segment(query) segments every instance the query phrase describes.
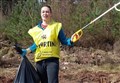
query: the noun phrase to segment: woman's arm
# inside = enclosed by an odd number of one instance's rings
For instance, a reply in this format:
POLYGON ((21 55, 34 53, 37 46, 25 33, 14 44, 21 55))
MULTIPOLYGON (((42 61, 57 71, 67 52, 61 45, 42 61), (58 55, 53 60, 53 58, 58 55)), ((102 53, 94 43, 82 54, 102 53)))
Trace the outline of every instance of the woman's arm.
POLYGON ((59 33, 58 38, 60 40, 61 44, 71 46, 73 45, 73 42, 71 42, 71 38, 67 38, 64 33, 63 29, 61 29, 59 33))
POLYGON ((30 53, 35 51, 37 47, 35 43, 33 43, 30 47, 26 49, 28 54, 29 53, 30 53))

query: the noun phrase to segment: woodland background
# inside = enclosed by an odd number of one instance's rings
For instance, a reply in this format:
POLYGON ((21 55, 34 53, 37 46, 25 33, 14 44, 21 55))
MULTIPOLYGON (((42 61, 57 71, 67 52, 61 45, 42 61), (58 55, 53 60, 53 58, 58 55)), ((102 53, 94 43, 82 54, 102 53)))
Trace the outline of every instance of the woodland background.
MULTIPOLYGON (((17 70, 21 60, 20 56, 13 51, 15 51, 12 47, 16 42, 20 44, 22 48, 26 48, 32 44, 33 42, 32 38, 28 35, 27 31, 31 28, 38 24, 38 23, 41 19, 40 14, 40 8, 45 4, 47 4, 51 6, 53 11, 53 17, 55 20, 63 23, 63 28, 65 33, 67 37, 71 37, 72 34, 83 27, 91 21, 107 10, 114 5, 114 4, 119 2, 119 0, 1 0, 0 3, 0 79, 0 83, 12 83, 15 77, 16 73, 17 70), (39 4, 39 1, 43 1, 41 2, 39 4)), ((61 50, 60 71, 60 83, 120 83, 120 28, 120 12, 119 12, 114 9, 108 13, 98 20, 83 30, 83 36, 74 45, 74 47, 70 47, 62 45, 61 46, 61 50)), ((30 54, 30 56, 28 56, 29 60, 34 64, 33 59, 33 54, 30 54)), ((120 9, 120 6, 117 7, 120 9)))

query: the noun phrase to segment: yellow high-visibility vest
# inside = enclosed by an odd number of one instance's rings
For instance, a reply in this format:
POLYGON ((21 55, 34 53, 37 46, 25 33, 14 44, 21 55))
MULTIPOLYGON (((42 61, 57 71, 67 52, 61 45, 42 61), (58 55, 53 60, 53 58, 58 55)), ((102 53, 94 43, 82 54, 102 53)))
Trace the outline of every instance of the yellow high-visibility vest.
POLYGON ((35 54, 35 62, 40 61, 44 59, 46 59, 52 57, 60 58, 60 43, 58 37, 59 32, 61 29, 62 25, 61 23, 52 21, 46 28, 47 29, 42 30, 40 27, 36 26, 29 30, 28 32, 32 37, 34 41, 37 46, 37 48, 35 54))

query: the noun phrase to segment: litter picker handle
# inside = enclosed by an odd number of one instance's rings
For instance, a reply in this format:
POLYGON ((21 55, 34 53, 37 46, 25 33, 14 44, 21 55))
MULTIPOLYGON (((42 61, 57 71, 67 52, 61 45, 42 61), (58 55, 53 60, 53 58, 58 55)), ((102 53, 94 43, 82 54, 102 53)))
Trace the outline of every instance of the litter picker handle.
POLYGON ((102 17, 113 9, 117 10, 115 11, 120 11, 120 9, 117 8, 118 5, 120 5, 120 2, 117 3, 113 6, 100 15, 89 23, 85 26, 82 28, 81 27, 82 30, 88 27, 88 26, 96 21, 102 17))
POLYGON ((72 42, 77 42, 75 41, 79 40, 83 33, 83 31, 82 30, 86 28, 93 23, 103 16, 110 11, 115 8, 116 11, 120 11, 120 9, 117 8, 118 5, 120 5, 120 2, 119 2, 113 6, 99 16, 86 25, 82 28, 78 30, 78 31, 73 34, 71 38, 72 42))
POLYGON ((75 42, 80 39, 83 34, 83 32, 81 28, 80 30, 79 30, 73 34, 71 38, 72 42, 75 42))

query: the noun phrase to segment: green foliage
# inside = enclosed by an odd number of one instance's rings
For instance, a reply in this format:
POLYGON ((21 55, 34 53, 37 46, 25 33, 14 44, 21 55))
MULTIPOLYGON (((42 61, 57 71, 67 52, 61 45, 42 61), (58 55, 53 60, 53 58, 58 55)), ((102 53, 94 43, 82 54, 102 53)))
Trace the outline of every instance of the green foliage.
MULTIPOLYGON (((89 0, 91 1, 83 0, 79 1, 77 4, 73 4, 70 0, 59 1, 53 0, 52 1, 48 1, 47 5, 48 4, 52 7, 53 11, 53 17, 54 19, 62 22, 63 24, 64 29, 68 36, 69 37, 76 31, 83 27, 90 22, 96 18, 107 10, 114 5, 114 4, 119 2, 119 0, 89 0)), ((22 39, 29 38, 27 33, 28 29, 36 25, 38 22, 40 18, 40 14, 39 11, 41 7, 42 3, 40 6, 35 0, 29 0, 25 1, 18 1, 18 5, 17 3, 7 23, 6 24, 5 30, 9 37, 15 39, 20 40, 22 39)), ((90 25, 84 30, 84 34, 83 41, 89 43, 94 46, 95 44, 95 42, 97 46, 100 42, 103 43, 104 43, 105 40, 108 40, 114 42, 114 40, 115 40, 120 37, 120 18, 120 12, 117 11, 113 9, 113 10, 108 13, 99 19, 95 22, 90 25), (90 39, 89 37, 90 35, 90 39), (86 40, 88 41, 85 41, 86 40)), ((119 6, 118 8, 120 8, 119 6)))
POLYGON ((22 40, 28 37, 28 35, 27 31, 31 28, 37 24, 40 18, 40 12, 39 14, 40 8, 41 7, 38 3, 37 4, 35 0, 29 0, 25 1, 18 1, 18 2, 14 8, 12 12, 12 13, 8 19, 8 20, 5 27, 5 31, 9 38, 15 40, 22 40))
MULTIPOLYGON (((120 18, 120 12, 114 10, 114 9, 99 19, 95 22, 88 26, 84 32, 85 37, 84 38, 88 41, 83 41, 88 43, 92 45, 90 46, 95 46, 95 44, 96 42, 96 46, 97 45, 102 43, 108 43, 109 44, 109 41, 114 42, 114 41, 120 37, 120 32, 119 34, 120 30, 119 28, 120 26, 120 21, 119 16, 120 18), (88 38, 89 35, 90 37, 90 35, 94 38, 88 38), (105 41, 108 40, 109 40, 108 42, 105 41), (95 42, 93 42, 94 40, 95 42)), ((80 6, 80 4, 76 6, 74 13, 71 14, 73 22, 72 25, 73 27, 74 25, 78 27, 79 26, 81 26, 77 29, 79 29, 83 27, 90 22, 96 18, 107 10, 114 5, 114 4, 120 2, 118 1, 111 1, 107 0, 103 1, 93 0, 89 2, 85 2, 88 4, 84 5, 86 3, 82 3, 82 1, 80 6)))

